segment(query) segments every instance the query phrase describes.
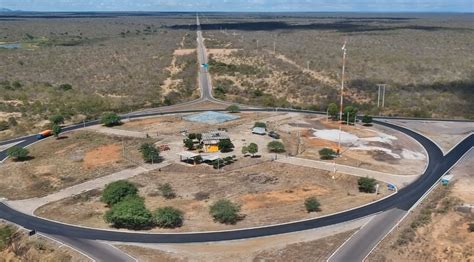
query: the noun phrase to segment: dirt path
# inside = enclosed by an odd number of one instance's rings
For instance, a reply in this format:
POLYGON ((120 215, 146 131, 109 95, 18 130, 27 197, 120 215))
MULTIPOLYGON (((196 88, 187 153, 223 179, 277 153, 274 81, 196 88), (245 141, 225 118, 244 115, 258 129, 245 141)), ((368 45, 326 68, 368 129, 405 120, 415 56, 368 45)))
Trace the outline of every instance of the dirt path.
POLYGON ((73 186, 62 190, 44 197, 38 198, 34 198, 22 200, 11 201, 7 201, 8 205, 15 209, 28 214, 33 214, 35 210, 41 206, 69 197, 94 189, 101 188, 107 184, 118 180, 122 180, 130 178, 149 171, 154 170, 168 166, 170 163, 166 161, 159 164, 151 165, 140 166, 136 168, 128 169, 117 172, 110 175, 91 180, 84 183, 73 186))
POLYGON ((363 177, 368 176, 384 182, 395 184, 399 189, 409 184, 419 177, 415 175, 406 175, 408 176, 396 175, 375 171, 359 168, 344 165, 336 164, 334 167, 334 163, 330 162, 325 162, 321 161, 298 158, 292 157, 286 158, 281 158, 277 160, 279 162, 302 166, 320 169, 333 172, 335 167, 337 172, 339 172, 351 175, 363 177))
POLYGON ((265 250, 272 250, 286 247, 292 244, 309 242, 344 232, 355 230, 371 220, 372 216, 339 224, 298 232, 273 236, 231 241, 207 243, 177 244, 132 244, 128 246, 117 243, 122 250, 130 251, 131 246, 138 246, 144 248, 160 251, 165 253, 177 255, 181 259, 191 259, 191 261, 253 261, 253 257, 259 252, 265 250))
MULTIPOLYGON (((308 73, 315 79, 325 83, 332 84, 337 84, 337 82, 329 77, 320 72, 312 70, 309 70, 298 64, 294 61, 282 54, 276 54, 275 56, 276 58, 292 65, 296 67, 304 72, 308 73)), ((269 50, 266 50, 268 53, 273 54, 273 51, 269 50)))
POLYGON ((146 138, 147 133, 145 132, 132 131, 128 130, 118 129, 106 127, 99 125, 95 125, 87 128, 88 130, 104 134, 110 135, 123 136, 139 138, 146 138))

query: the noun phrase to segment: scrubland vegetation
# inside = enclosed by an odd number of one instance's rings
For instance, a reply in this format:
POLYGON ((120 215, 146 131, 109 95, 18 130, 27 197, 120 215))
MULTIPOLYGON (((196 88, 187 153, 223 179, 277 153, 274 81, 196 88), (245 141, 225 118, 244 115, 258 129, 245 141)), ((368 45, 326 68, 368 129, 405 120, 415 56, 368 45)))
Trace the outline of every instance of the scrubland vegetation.
POLYGON ((0 42, 22 44, 20 49, 0 49, 0 131, 0 137, 16 136, 33 131, 37 131, 50 124, 44 122, 50 115, 59 114, 65 117, 67 123, 80 122, 84 119, 98 118, 103 112, 110 111, 118 113, 149 107, 172 104, 194 98, 198 94, 196 82, 197 71, 195 53, 176 57, 175 67, 181 69, 174 74, 168 69, 173 59, 174 50, 182 48, 195 48, 195 39, 194 32, 187 29, 169 30, 168 26, 194 23, 194 17, 184 17, 165 15, 146 17, 122 16, 62 17, 54 16, 45 18, 1 17, 2 29, 0 33, 0 42), (180 84, 171 91, 163 88, 165 80, 170 77, 180 80, 180 84))
POLYGON ((337 100, 342 62, 342 44, 347 38, 346 95, 347 102, 370 114, 398 115, 422 117, 455 117, 474 118, 474 112, 470 102, 474 100, 474 76, 472 54, 474 50, 472 19, 467 15, 446 15, 358 14, 324 14, 290 15, 254 15, 228 16, 210 15, 202 19, 208 48, 234 49, 229 53, 214 54, 210 69, 214 76, 215 96, 229 100, 269 106, 289 106, 325 110, 328 104, 337 100), (384 110, 377 109, 377 83, 387 84, 384 110), (253 65, 253 70, 239 70, 253 65))

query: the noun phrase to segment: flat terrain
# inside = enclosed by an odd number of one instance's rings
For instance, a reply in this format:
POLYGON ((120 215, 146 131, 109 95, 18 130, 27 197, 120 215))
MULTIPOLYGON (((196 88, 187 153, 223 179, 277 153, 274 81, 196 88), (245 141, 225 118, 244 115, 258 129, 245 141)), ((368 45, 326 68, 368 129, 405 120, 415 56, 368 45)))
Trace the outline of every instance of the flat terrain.
POLYGON ((0 196, 12 200, 44 196, 48 194, 70 186, 128 168, 136 166, 135 162, 129 160, 142 160, 137 149, 145 139, 115 137, 84 131, 78 131, 62 135, 62 139, 49 138, 28 148, 33 159, 22 162, 16 162, 10 159, 3 163, 0 172, 0 196), (123 157, 122 144, 126 147, 126 158, 123 157))
POLYGON ((195 52, 182 52, 196 47, 195 32, 189 28, 172 30, 169 26, 195 24, 194 16, 187 17, 167 15, 147 16, 119 16, 108 14, 93 16, 40 17, 0 17, 2 28, 0 35, 0 43, 19 43, 21 48, 15 49, 0 48, 0 121, 8 121, 12 116, 16 121, 10 123, 9 129, 0 133, 0 139, 42 129, 47 123, 40 121, 54 114, 63 114, 69 122, 79 122, 86 118, 94 118, 106 111, 129 112, 136 109, 166 105, 197 98, 199 94, 197 87, 197 58, 195 52))
POLYGON ((473 71, 472 54, 474 50, 472 19, 471 15, 361 14, 328 14, 285 15, 263 14, 222 15, 218 14, 203 15, 201 22, 207 47, 211 53, 210 70, 213 77, 215 95, 223 99, 269 106, 296 106, 326 110, 327 103, 336 102, 340 83, 342 53, 341 48, 347 38, 346 103, 354 104, 364 111, 374 114, 437 117, 459 117, 474 118, 474 112, 468 103, 473 100, 473 71), (385 102, 386 108, 379 112, 377 108, 377 83, 388 83, 385 102))
MULTIPOLYGON (((154 171, 129 179, 140 187, 140 193, 145 199, 146 206, 151 210, 165 206, 173 206, 184 211, 184 226, 171 231, 197 231, 230 229, 279 223, 319 216, 340 211, 382 198, 389 193, 382 184, 380 195, 360 193, 357 187, 357 178, 349 175, 338 175, 334 180, 329 172, 315 169, 272 162, 263 162, 225 172, 220 172, 208 167, 202 166, 198 168, 176 165, 163 168, 159 171, 154 171), (209 214, 209 205, 220 198, 228 198, 242 206, 241 213, 245 215, 244 219, 235 225, 225 225, 213 222, 209 214), (307 213, 304 207, 304 199, 310 196, 316 196, 321 203, 322 212, 307 213), (158 194, 158 186, 163 183, 170 183, 178 195, 175 199, 167 200, 158 194)), ((100 200, 100 191, 93 191, 46 205, 36 211, 37 215, 64 222, 95 227, 109 228, 102 218, 107 208, 100 200)), ((246 164, 239 160, 235 165, 238 167, 246 164)), ((166 231, 157 228, 152 230, 157 232, 166 231)), ((233 169, 232 165, 227 168, 233 169)))
POLYGON ((0 229, 2 233, 0 241, 0 260, 3 261, 13 262, 26 261, 46 261, 50 262, 61 261, 84 262, 91 260, 78 252, 47 238, 37 235, 29 237, 27 231, 5 223, 0 220, 0 229), (8 240, 4 239, 4 237, 12 237, 8 240), (4 233, 7 232, 13 233, 10 235, 4 233), (10 230, 12 231, 8 231, 7 226, 10 230))
POLYGON ((445 153, 446 153, 458 143, 472 132, 474 132, 474 122, 465 122, 431 121, 400 120, 391 120, 391 122, 397 123, 401 125, 416 131, 430 138, 438 144, 445 153))
MULTIPOLYGON (((279 261, 283 262, 290 261, 324 261, 345 239, 351 235, 355 231, 349 231, 311 241, 302 241, 298 243, 288 245, 283 247, 265 248, 256 251, 243 248, 235 247, 228 243, 225 251, 215 252, 212 251, 203 244, 201 248, 197 247, 193 250, 197 252, 168 252, 146 247, 120 245, 119 248, 124 251, 143 262, 160 260, 161 261, 216 261, 230 260, 235 261, 270 261, 275 262, 279 261)), ((261 247, 266 245, 257 245, 261 247)))
POLYGON ((474 181, 474 151, 471 150, 470 154, 451 171, 455 178, 454 184, 447 187, 438 186, 421 205, 414 210, 375 250, 373 254, 369 257, 369 261, 472 261, 474 257, 474 233, 468 231, 469 223, 474 223, 474 214, 457 211, 456 207, 462 204, 474 204, 474 181))

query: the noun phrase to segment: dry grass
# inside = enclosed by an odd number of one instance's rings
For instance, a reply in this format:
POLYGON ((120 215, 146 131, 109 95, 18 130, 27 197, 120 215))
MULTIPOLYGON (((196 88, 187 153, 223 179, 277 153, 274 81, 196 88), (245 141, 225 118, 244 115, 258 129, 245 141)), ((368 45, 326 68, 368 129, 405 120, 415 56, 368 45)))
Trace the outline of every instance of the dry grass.
POLYGON ((44 196, 55 191, 92 179, 106 175, 134 166, 128 159, 139 161, 141 158, 137 149, 145 139, 120 138, 84 131, 67 133, 67 137, 58 140, 50 138, 29 147, 30 153, 33 159, 23 162, 16 162, 12 160, 7 160, 0 170, 0 195, 9 199, 19 199, 44 196), (127 149, 127 159, 122 158, 122 140, 127 149))
MULTIPOLYGON (((172 231, 192 231, 217 230, 246 227, 286 222, 328 214, 366 203, 382 197, 390 193, 384 189, 380 195, 358 193, 357 178, 345 175, 339 175, 333 180, 329 172, 273 162, 265 162, 260 164, 236 169, 226 172, 216 172, 211 167, 207 170, 203 167, 197 170, 192 167, 177 165, 168 166, 159 171, 155 171, 129 179, 140 187, 140 193, 145 199, 146 206, 151 210, 165 206, 172 206, 184 210, 184 223, 182 227, 172 231), (234 225, 224 225, 214 222, 209 214, 209 205, 220 198, 227 198, 241 205, 245 219, 234 225), (321 203, 322 212, 307 214, 303 203, 306 197, 315 195, 321 203), (177 195, 175 199, 168 200, 157 194, 159 185, 164 183, 170 183, 177 195), (208 194, 208 198, 198 197, 204 193, 208 194)), ((94 194, 84 198, 80 197, 66 199, 43 206, 35 212, 41 216, 70 223, 105 228, 109 226, 101 219, 107 209, 105 205, 101 203, 99 194, 94 194)), ((152 230, 158 232, 167 231, 158 228, 152 230)))

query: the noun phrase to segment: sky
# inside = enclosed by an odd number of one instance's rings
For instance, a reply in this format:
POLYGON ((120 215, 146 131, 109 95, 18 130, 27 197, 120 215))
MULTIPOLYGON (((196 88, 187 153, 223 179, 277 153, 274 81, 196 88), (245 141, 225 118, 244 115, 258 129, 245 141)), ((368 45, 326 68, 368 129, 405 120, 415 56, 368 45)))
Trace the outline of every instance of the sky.
POLYGON ((0 8, 6 8, 15 10, 34 11, 196 11, 203 12, 207 11, 256 12, 368 12, 474 12, 474 0, 0 0, 0 8))

